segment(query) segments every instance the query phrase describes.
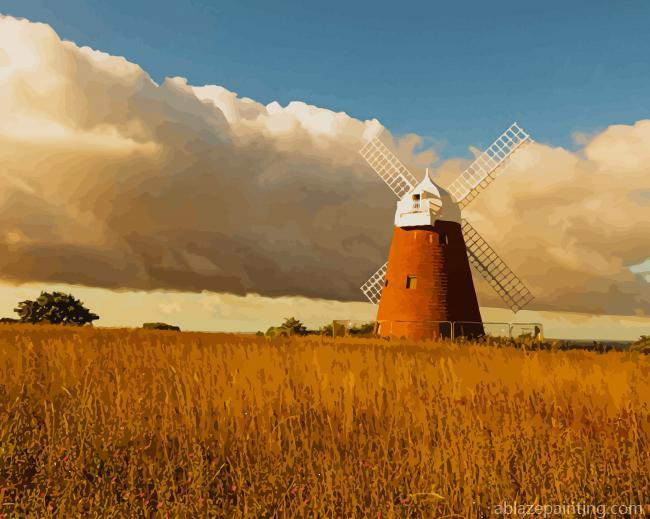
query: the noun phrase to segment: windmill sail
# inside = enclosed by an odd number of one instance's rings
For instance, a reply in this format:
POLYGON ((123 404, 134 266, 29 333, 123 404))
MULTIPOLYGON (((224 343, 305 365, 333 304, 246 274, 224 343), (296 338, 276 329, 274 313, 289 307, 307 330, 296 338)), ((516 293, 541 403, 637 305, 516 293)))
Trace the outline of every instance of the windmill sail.
POLYGON ((470 224, 467 220, 462 219, 462 230, 470 263, 476 268, 511 309, 515 312, 521 309, 533 300, 534 296, 517 276, 511 270, 470 224))
POLYGON ((374 304, 378 304, 380 299, 382 290, 384 285, 384 281, 386 274, 388 262, 386 262, 375 272, 361 288, 362 291, 369 301, 374 304))
POLYGON ((510 127, 485 150, 447 189, 461 209, 471 202, 486 186, 490 184, 516 151, 525 144, 531 141, 530 136, 514 122, 510 127))
POLYGON ((418 182, 408 170, 400 161, 377 137, 368 142, 361 148, 360 153, 367 162, 386 183, 400 200, 407 193, 414 188, 418 182))

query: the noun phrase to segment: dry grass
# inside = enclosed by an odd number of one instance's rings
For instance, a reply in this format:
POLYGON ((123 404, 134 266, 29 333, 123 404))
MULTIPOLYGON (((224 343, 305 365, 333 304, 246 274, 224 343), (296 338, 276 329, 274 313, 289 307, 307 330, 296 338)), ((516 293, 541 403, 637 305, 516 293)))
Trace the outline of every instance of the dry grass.
POLYGON ((251 336, 125 330, 77 329, 31 326, 0 327, 0 511, 6 515, 63 516, 179 516, 470 517, 488 516, 498 502, 549 503, 647 503, 650 484, 650 357, 632 353, 551 352, 482 346, 439 344, 412 345, 366 340, 279 339, 274 341, 251 336))

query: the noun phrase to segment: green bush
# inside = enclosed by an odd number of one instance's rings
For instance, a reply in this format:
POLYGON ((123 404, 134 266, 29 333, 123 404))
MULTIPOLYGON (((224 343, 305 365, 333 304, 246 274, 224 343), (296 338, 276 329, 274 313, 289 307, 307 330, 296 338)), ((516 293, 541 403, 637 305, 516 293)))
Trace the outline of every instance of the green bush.
POLYGON ((319 332, 321 335, 332 336, 333 336, 333 324, 329 324, 325 325, 320 328, 319 332))
POLYGON ((365 336, 369 336, 373 335, 375 326, 375 322, 372 322, 352 327, 348 330, 348 334, 350 335, 365 336))
POLYGON ((266 335, 270 337, 287 336, 299 335, 300 336, 306 335, 309 333, 307 329, 300 320, 293 317, 286 318, 281 326, 272 326, 267 330, 266 335))
POLYGON ((267 329, 267 330, 265 335, 269 337, 287 337, 290 335, 290 331, 288 329, 284 328, 281 326, 272 326, 267 329))
POLYGON ((646 354, 650 354, 650 336, 646 335, 642 335, 639 340, 635 341, 630 347, 631 351, 637 351, 646 354))
POLYGON ((149 323, 143 323, 143 328, 147 329, 164 330, 177 331, 181 331, 180 327, 160 322, 151 322, 149 323))

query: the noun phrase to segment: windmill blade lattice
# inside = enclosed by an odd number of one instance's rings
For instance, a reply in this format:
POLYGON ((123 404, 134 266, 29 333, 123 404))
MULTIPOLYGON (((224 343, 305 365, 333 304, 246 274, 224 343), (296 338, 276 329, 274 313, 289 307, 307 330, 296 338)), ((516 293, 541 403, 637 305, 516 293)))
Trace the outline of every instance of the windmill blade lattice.
POLYGON ((361 290, 370 302, 374 304, 378 304, 380 300, 386 274, 388 262, 386 262, 361 286, 361 290))
POLYGON ((466 219, 462 219, 462 230, 470 263, 476 268, 492 287, 514 312, 520 310, 534 299, 533 295, 523 283, 511 270, 466 219))
POLYGON ((486 187, 490 184, 516 151, 531 140, 529 135, 514 122, 502 135, 498 138, 453 182, 448 186, 447 190, 458 204, 461 209, 467 205, 486 187))
POLYGON ((386 183, 396 195, 399 198, 413 189, 418 182, 416 179, 400 161, 377 137, 368 142, 361 148, 360 153, 367 162, 386 183))

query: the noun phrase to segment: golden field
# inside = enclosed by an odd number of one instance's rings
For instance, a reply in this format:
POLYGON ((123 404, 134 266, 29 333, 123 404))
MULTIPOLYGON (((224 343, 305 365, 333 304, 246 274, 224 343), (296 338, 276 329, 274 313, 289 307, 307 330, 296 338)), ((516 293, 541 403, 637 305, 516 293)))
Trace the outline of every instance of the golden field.
POLYGON ((528 351, 507 347, 441 343, 410 344, 367 339, 277 338, 237 335, 16 325, 0 327, 0 512, 3 516, 164 517, 489 517, 498 503, 648 504, 650 489, 650 357, 636 353, 569 351, 528 351))

